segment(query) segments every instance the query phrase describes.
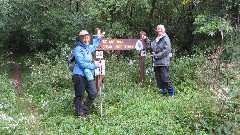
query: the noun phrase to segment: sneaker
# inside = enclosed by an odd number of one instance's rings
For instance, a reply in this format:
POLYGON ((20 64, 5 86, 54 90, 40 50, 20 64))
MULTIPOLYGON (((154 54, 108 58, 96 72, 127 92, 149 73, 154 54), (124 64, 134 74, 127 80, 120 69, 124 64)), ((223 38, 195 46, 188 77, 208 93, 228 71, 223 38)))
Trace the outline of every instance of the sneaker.
POLYGON ((164 87, 161 92, 161 93, 163 96, 167 94, 167 91, 164 87))
POLYGON ((173 88, 171 89, 169 89, 168 92, 170 97, 173 97, 175 94, 175 92, 173 88))
POLYGON ((77 113, 76 117, 77 115, 77 118, 82 118, 84 120, 89 122, 90 121, 87 116, 87 115, 82 112, 83 113, 77 113))

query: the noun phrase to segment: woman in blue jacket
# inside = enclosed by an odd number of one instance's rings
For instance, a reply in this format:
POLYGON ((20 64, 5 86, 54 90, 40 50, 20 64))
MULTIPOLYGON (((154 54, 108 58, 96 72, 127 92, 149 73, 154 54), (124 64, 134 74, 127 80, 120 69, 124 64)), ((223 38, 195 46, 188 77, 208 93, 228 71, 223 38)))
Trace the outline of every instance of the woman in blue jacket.
POLYGON ((101 63, 97 64, 92 63, 92 53, 97 49, 102 37, 105 35, 103 34, 100 36, 95 38, 93 42, 93 45, 89 45, 90 41, 90 37, 89 33, 85 30, 81 30, 79 34, 79 41, 77 41, 76 46, 74 50, 74 56, 76 60, 76 64, 73 70, 73 74, 72 78, 74 85, 75 95, 74 99, 74 103, 76 111, 76 116, 79 117, 83 117, 85 118, 89 111, 89 109, 97 95, 97 91, 96 86, 94 80, 87 80, 85 73, 84 75, 84 70, 89 70, 93 73, 91 74, 94 75, 94 69, 95 69, 102 66, 102 64, 101 63), (86 101, 83 103, 82 101, 84 97, 84 95, 85 89, 88 94, 86 101))

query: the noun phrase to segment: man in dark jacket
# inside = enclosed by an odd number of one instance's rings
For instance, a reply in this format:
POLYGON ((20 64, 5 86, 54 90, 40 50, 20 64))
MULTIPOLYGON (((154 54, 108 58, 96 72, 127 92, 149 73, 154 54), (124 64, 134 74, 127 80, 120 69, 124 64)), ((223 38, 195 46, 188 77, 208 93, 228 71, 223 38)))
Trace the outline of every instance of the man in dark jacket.
POLYGON ((156 30, 158 34, 157 38, 152 42, 147 38, 147 48, 151 49, 152 51, 153 64, 154 68, 155 75, 157 82, 157 86, 162 90, 162 94, 165 95, 167 94, 167 90, 170 97, 171 95, 171 97, 175 95, 174 89, 170 79, 169 70, 171 54, 171 43, 169 38, 165 31, 165 29, 164 25, 158 25, 156 30))

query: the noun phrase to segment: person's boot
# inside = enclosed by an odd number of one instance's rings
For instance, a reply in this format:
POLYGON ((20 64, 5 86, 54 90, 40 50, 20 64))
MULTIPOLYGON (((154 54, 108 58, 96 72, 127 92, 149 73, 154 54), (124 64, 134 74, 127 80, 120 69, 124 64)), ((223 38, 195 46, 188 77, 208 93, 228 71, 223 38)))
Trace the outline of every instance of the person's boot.
POLYGON ((86 118, 86 114, 85 114, 82 112, 77 112, 76 115, 77 118, 84 118, 85 119, 86 118))
POLYGON ((86 115, 90 114, 89 113, 89 110, 91 106, 93 103, 94 99, 89 98, 88 97, 84 103, 83 109, 83 113, 86 115))
POLYGON ((168 92, 169 96, 172 97, 175 95, 175 92, 173 88, 171 89, 169 89, 168 92))
POLYGON ((163 88, 161 92, 161 93, 163 96, 167 94, 167 92, 166 88, 163 88))
POLYGON ((85 114, 83 112, 82 100, 83 99, 79 97, 75 97, 74 100, 75 109, 76 115, 77 118, 81 117, 85 117, 85 114))

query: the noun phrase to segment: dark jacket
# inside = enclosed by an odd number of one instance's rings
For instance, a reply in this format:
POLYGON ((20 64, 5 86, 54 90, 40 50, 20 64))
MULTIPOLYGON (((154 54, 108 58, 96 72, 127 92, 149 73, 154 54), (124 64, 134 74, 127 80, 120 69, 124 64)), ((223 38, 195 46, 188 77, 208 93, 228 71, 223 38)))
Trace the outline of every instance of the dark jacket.
POLYGON ((167 34, 164 34, 163 37, 160 38, 158 42, 157 43, 155 39, 153 42, 150 42, 147 38, 149 45, 148 43, 148 48, 152 50, 152 52, 156 52, 155 53, 153 60, 153 65, 156 66, 169 66, 170 64, 170 59, 171 47, 171 43, 169 38, 167 34))

